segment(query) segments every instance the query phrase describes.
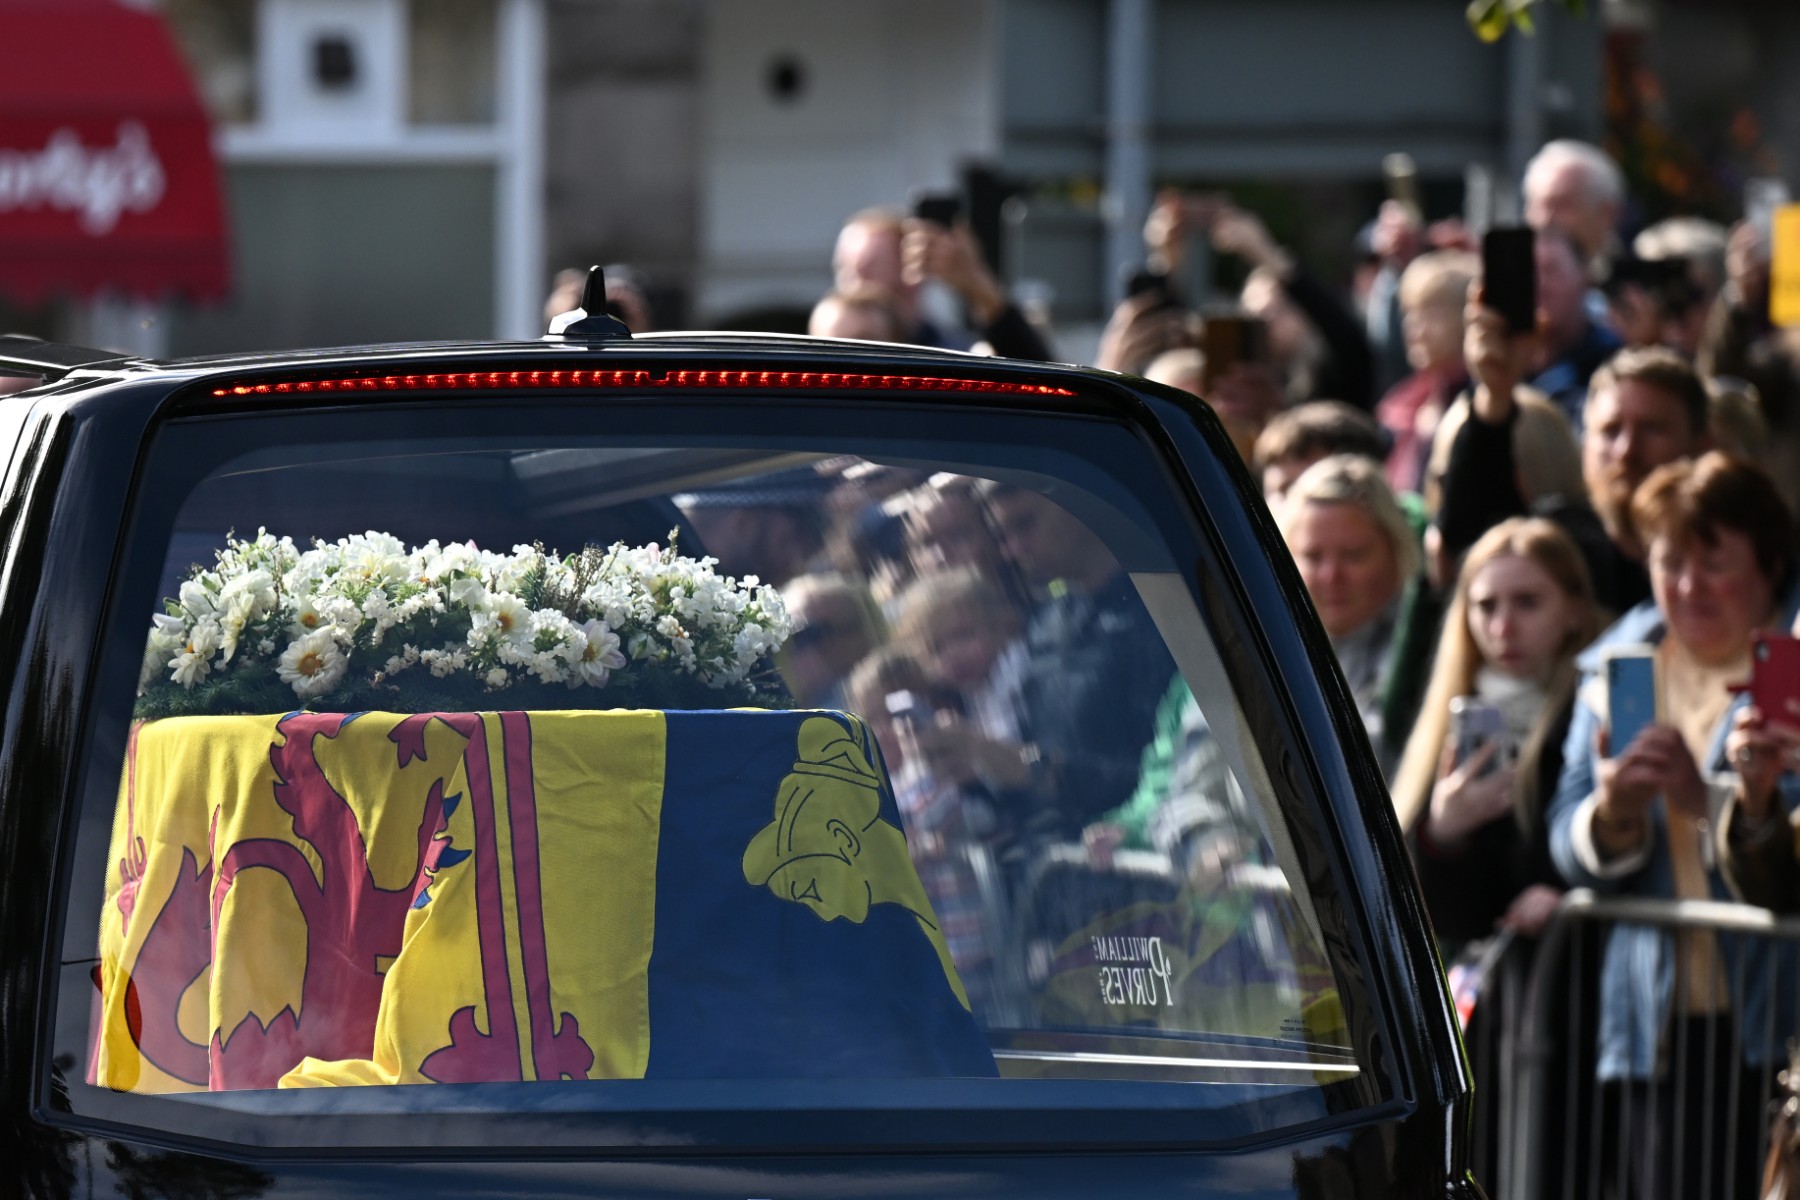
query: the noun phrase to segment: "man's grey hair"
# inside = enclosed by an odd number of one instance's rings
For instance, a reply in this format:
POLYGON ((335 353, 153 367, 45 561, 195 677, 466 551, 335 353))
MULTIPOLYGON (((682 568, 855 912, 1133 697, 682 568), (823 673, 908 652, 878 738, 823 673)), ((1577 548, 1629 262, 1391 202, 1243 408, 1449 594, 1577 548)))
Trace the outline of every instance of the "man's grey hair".
POLYGON ((1529 161, 1525 170, 1523 184, 1527 196, 1534 190, 1534 180, 1540 180, 1551 171, 1566 164, 1573 163, 1580 165, 1590 196, 1600 204, 1621 205, 1625 198, 1625 181, 1620 168, 1605 151, 1589 143, 1574 139, 1558 139, 1546 143, 1529 161))
POLYGON ((1668 218, 1642 230, 1633 241, 1633 250, 1638 258, 1648 261, 1675 259, 1685 259, 1700 285, 1709 293, 1716 293, 1725 281, 1728 232, 1722 225, 1698 217, 1681 216, 1668 218))

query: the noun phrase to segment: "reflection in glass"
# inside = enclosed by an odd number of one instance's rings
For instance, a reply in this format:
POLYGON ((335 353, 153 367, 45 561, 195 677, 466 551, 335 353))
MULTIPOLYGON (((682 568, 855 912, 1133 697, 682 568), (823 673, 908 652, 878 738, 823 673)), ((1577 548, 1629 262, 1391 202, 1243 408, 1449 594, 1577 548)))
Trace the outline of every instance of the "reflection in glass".
MULTIPOLYGON (((850 458, 703 449, 482 451, 457 462, 407 449, 298 466, 269 463, 202 483, 177 518, 164 587, 223 545, 226 529, 263 527, 301 539, 386 527, 473 556, 485 548, 661 543, 777 586, 793 630, 774 660, 795 709, 841 712, 555 712, 498 686, 469 712, 252 715, 195 734, 242 741, 221 757, 153 721, 136 731, 109 855, 107 1012, 155 1014, 158 1022, 94 1029, 100 1083, 137 1089, 113 1064, 149 1061, 142 1090, 546 1079, 969 1077, 1323 1083, 1356 1075, 1334 975, 1271 818, 1277 811, 1221 668, 1196 670, 1211 636, 1188 600, 1147 581, 1173 578, 1154 529, 1123 530, 1121 512, 1072 484, 1049 488, 850 458), (357 896, 329 913, 378 967, 353 1005, 371 1024, 328 1054, 300 1050, 305 1022, 258 989, 294 968, 280 948, 324 937, 308 882, 314 859, 351 861, 357 896), (135 842, 152 812, 181 813, 187 857, 135 842), (618 977, 600 958, 629 943, 637 964, 603 1000, 564 980, 618 977), (270 793, 287 818, 182 789, 210 772, 232 796, 270 793), (497 1036, 485 1005, 518 983, 516 1035, 497 1036), (211 852, 238 871, 207 921, 211 852), (148 913, 193 943, 133 934, 140 890, 148 913), (481 477, 504 502, 471 512, 460 481, 481 477), (492 923, 525 974, 479 953, 492 923), (141 947, 174 949, 158 995, 141 947), (490 882, 496 917, 446 925, 459 904, 480 912, 490 882), (238 934, 227 971, 217 930, 275 930, 268 938, 238 934), (397 1008, 390 993, 425 981, 429 998, 397 1008), (236 1034, 208 1047, 220 1002, 236 1034), (228 981, 247 971, 259 982, 239 1000, 228 981), (782 1038, 744 1033, 754 1019, 776 1023, 782 1038), (804 974, 808 1003, 782 1000, 804 974), (652 1028, 641 1046, 618 1031, 652 1028)), ((522 601, 493 579, 485 631, 522 601)), ((667 604, 696 615, 712 602, 665 590, 667 604)), ((618 651, 638 663, 656 646, 627 638, 618 651)))

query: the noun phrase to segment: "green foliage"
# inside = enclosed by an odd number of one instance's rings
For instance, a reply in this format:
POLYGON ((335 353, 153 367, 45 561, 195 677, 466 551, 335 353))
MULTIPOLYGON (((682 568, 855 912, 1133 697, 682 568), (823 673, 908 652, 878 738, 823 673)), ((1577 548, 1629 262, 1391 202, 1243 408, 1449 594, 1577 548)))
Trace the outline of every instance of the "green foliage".
MULTIPOLYGON (((1485 42, 1495 43, 1512 28, 1517 28, 1526 35, 1534 34, 1536 27, 1531 10, 1543 0, 1470 0, 1466 9, 1466 16, 1473 31, 1485 42)), ((1573 16, 1585 16, 1586 0, 1558 0, 1573 16)))
POLYGON ((490 690, 477 678, 461 673, 439 678, 417 673, 393 681, 373 682, 347 675, 344 686, 302 704, 291 689, 272 676, 218 675, 202 681, 190 689, 164 687, 153 689, 138 699, 133 716, 140 720, 193 715, 264 715, 299 711, 428 713, 432 712, 617 710, 624 709, 700 710, 734 708, 790 709, 795 702, 774 666, 766 664, 742 683, 713 689, 695 676, 670 673, 646 673, 633 677, 618 677, 604 689, 558 685, 523 679, 502 691, 490 690))

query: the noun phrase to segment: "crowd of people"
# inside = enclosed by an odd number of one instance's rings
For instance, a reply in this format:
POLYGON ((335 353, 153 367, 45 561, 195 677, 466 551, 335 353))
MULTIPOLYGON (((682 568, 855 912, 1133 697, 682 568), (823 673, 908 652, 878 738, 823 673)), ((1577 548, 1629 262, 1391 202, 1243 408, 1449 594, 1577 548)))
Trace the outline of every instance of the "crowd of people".
POLYGON ((1157 716, 1177 670, 1169 650, 1108 543, 1069 510, 1034 491, 989 479, 881 465, 848 456, 673 497, 687 523, 726 573, 755 574, 780 588, 795 626, 778 664, 798 705, 853 711, 870 724, 894 787, 910 844, 973 1006, 994 1024, 1020 1024, 999 958, 1013 937, 1012 902, 1033 851, 1052 844, 1080 846, 1087 831, 1130 802, 1157 716))
MULTIPOLYGON (((1168 227, 1200 221, 1218 250, 1254 264, 1240 302, 1269 323, 1271 355, 1235 373, 1264 372, 1255 401, 1219 394, 1215 405, 1258 474, 1379 753, 1446 956, 1505 930, 1528 947, 1571 886, 1661 899, 1742 900, 1794 912, 1800 711, 1763 712, 1740 698, 1759 638, 1794 628, 1800 338, 1769 323, 1769 232, 1746 220, 1729 229, 1684 216, 1623 236, 1627 198, 1618 167, 1595 146, 1556 141, 1535 156, 1523 180, 1526 220, 1533 231, 1536 327, 1519 331, 1489 302, 1478 245, 1454 222, 1430 227, 1391 201, 1370 230, 1375 269, 1361 309, 1321 290, 1250 218, 1219 199, 1165 196, 1146 236, 1155 255, 1168 227), (1658 685, 1655 718, 1631 738, 1612 739, 1605 665, 1616 652, 1649 653, 1658 685), (1485 738, 1458 737, 1459 716, 1476 707, 1490 715, 1485 738), (1380 385, 1396 337, 1410 372, 1380 385), (1299 313, 1306 332, 1278 334, 1299 313)), ((1725 1127, 1724 1111, 1761 1114, 1789 1026, 1768 1016, 1793 1012, 1795 963, 1765 942, 1620 925, 1591 971, 1599 1022, 1574 1046, 1618 1097, 1621 1136, 1643 1149, 1694 1136, 1679 1115, 1703 1089, 1718 1098, 1707 1144, 1736 1151, 1688 1155, 1678 1178, 1664 1156, 1629 1154, 1619 1195, 1716 1195, 1727 1170, 1753 1180, 1757 1117, 1725 1127)), ((1127 300, 1108 331, 1109 366, 1144 371, 1168 348, 1140 331, 1168 316, 1127 300)), ((1173 337, 1204 340, 1178 324, 1173 337)))
MULTIPOLYGON (((1263 489, 1385 772, 1446 956, 1502 931, 1525 942, 1546 928, 1567 888, 1800 909, 1800 868, 1789 816, 1800 803, 1800 711, 1762 712, 1739 697, 1759 638, 1794 626, 1800 492, 1800 335, 1769 323, 1769 231, 1748 220, 1729 228, 1684 216, 1628 231, 1630 204, 1619 168, 1596 146, 1559 140, 1535 155, 1521 181, 1535 277, 1535 322, 1521 330, 1491 304, 1478 242, 1455 218, 1427 224, 1416 207, 1390 199, 1364 230, 1365 264, 1345 294, 1313 275, 1255 216, 1222 195, 1162 193, 1145 227, 1146 269, 1106 325, 1095 363, 1203 395, 1263 489), (1611 738, 1605 664, 1622 648, 1651 656, 1661 695, 1655 718, 1628 740, 1611 738), (1183 254, 1199 239, 1246 268, 1236 305, 1196 312, 1180 302, 1183 254), (1481 739, 1462 736, 1471 709, 1489 715, 1481 739)), ((1021 819, 1099 859, 1156 841, 1150 827, 1174 808, 1167 780, 1205 758, 1178 749, 1206 730, 1164 644, 1104 540, 1041 495, 986 481, 862 464, 794 475, 811 506, 687 496, 683 509, 709 547, 744 548, 765 579, 778 561, 798 629, 783 666, 801 703, 848 707, 873 721, 909 820, 912 842, 972 997, 1000 1005, 978 863, 932 855, 941 838, 1003 849, 1022 838, 1021 819), (1026 815, 1003 799, 1029 784, 1050 801, 1026 815)), ((1781 1051, 1769 1012, 1794 1012, 1796 964, 1745 940, 1620 926, 1595 966, 1599 1016, 1591 1050, 1597 1077, 1622 1095, 1625 1134, 1647 1146, 1674 1136, 1680 1101, 1664 1086, 1675 1028, 1707 1085, 1760 1111, 1759 1070, 1781 1051)), ((1049 343, 986 264, 970 232, 874 208, 851 217, 834 247, 834 285, 811 313, 812 333, 1048 358, 1049 343), (963 303, 967 331, 928 320, 920 294, 934 280, 963 303)), ((1700 1195, 1705 1171, 1751 1172, 1744 1151, 1669 1170, 1641 1165, 1620 1195, 1700 1195)), ((1242 813, 1226 817, 1224 845, 1258 840, 1242 813)), ((1188 869, 1217 870, 1216 854, 1195 854, 1188 869)))
MULTIPOLYGON (((1489 303, 1476 244, 1451 223, 1429 228, 1390 202, 1370 237, 1390 289, 1368 288, 1362 339, 1344 336, 1343 305, 1274 250, 1253 220, 1224 210, 1215 247, 1256 263, 1242 300, 1279 328, 1271 296, 1309 317, 1310 336, 1273 338, 1262 407, 1229 400, 1217 406, 1250 454, 1383 763, 1446 956, 1505 930, 1528 948, 1571 886, 1662 899, 1746 900, 1792 913, 1800 711, 1765 713, 1735 697, 1749 679, 1758 635, 1787 633, 1795 622, 1796 382, 1800 380, 1800 338, 1770 325, 1768 230, 1677 217, 1622 238, 1626 197, 1618 168, 1595 146, 1559 141, 1536 155, 1522 183, 1535 257, 1536 327, 1519 332, 1489 303), (1629 740, 1611 738, 1605 668, 1611 654, 1651 649, 1657 682, 1656 718, 1629 740), (1369 391, 1397 331, 1410 373, 1369 391), (1458 709, 1493 713, 1488 738, 1457 737, 1458 709)), ((1601 961, 1575 964, 1597 998, 1598 1023, 1563 1050, 1586 1058, 1616 1098, 1619 1136, 1632 1146, 1617 1193, 1638 1196, 1718 1195, 1726 1172, 1755 1179, 1756 1115, 1727 1126, 1725 1111, 1761 1114, 1789 1027, 1769 1014, 1793 1012, 1795 962, 1765 942, 1626 925, 1611 931, 1601 961), (1703 1090, 1719 1099, 1701 1123, 1712 1154, 1670 1159, 1648 1151, 1697 1134, 1679 1115, 1703 1090)), ((1114 318, 1115 367, 1143 370, 1134 329, 1147 315, 1127 303, 1114 318)), ((1189 197, 1167 197, 1165 207, 1207 218, 1189 197)))

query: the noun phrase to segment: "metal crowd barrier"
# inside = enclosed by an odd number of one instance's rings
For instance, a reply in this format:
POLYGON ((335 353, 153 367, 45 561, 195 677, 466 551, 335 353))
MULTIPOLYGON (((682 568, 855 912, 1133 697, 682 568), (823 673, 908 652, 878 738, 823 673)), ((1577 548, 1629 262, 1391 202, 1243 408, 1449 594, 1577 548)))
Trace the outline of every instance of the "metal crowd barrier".
POLYGON ((1773 1107, 1789 1045, 1800 1036, 1800 1011, 1776 1012, 1776 963, 1800 959, 1800 917, 1779 917, 1765 909, 1719 902, 1610 897, 1579 890, 1569 893, 1535 945, 1521 938, 1508 947, 1476 1006, 1466 1039, 1475 1085, 1473 1168, 1494 1200, 1735 1200, 1760 1199, 1773 1107), (1686 995, 1690 939, 1762 941, 1789 954, 1769 953, 1764 968, 1749 972, 1742 954, 1717 960, 1732 997, 1763 988, 1769 999, 1761 1029, 1737 1029, 1734 1013, 1694 1004, 1685 1019, 1664 1021, 1656 1077, 1638 1084, 1598 1083, 1595 1078, 1601 966, 1607 935, 1618 926, 1646 926, 1663 931, 1674 966, 1674 996, 1686 995), (1624 1116, 1628 1104, 1635 1113, 1654 1108, 1666 1133, 1648 1145, 1633 1137, 1624 1116), (1720 1045, 1757 1044, 1775 1048, 1766 1065, 1746 1067, 1741 1052, 1721 1062, 1720 1045))

